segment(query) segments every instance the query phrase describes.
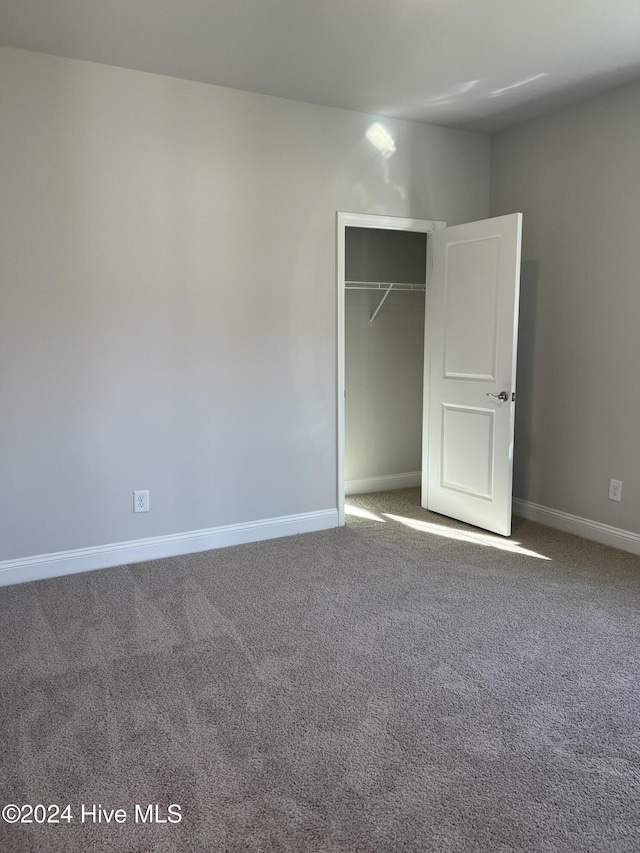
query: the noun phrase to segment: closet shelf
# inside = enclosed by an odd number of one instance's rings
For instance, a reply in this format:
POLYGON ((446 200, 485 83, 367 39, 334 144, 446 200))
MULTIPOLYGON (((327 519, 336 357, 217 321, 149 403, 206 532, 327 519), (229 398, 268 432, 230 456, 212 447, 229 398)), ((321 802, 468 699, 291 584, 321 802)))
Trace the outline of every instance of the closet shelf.
POLYGON ((421 292, 425 292, 426 288, 426 284, 416 283, 378 282, 345 281, 345 289, 370 290, 385 291, 380 302, 369 320, 371 326, 387 298, 392 290, 405 292, 410 291, 421 292))
POLYGON ((346 289, 368 290, 387 290, 391 289, 401 291, 409 291, 424 292, 426 288, 425 283, 380 282, 372 281, 346 281, 345 284, 346 289))

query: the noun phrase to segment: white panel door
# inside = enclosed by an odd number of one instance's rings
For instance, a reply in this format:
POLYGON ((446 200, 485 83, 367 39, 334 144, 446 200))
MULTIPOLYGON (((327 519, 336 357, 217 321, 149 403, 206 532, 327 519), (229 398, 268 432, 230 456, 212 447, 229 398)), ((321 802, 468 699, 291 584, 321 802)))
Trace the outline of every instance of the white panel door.
POLYGON ((513 442, 515 409, 515 380, 522 214, 518 213, 438 230, 429 236, 429 272, 427 285, 422 505, 430 510, 503 535, 511 534, 513 442))

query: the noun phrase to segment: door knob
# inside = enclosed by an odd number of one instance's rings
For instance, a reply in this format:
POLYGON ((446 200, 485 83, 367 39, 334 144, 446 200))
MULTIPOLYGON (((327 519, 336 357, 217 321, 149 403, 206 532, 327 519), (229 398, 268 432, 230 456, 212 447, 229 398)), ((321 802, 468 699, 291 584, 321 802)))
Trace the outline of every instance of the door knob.
POLYGON ((508 393, 505 391, 503 391, 498 394, 497 395, 492 393, 487 392, 487 396, 491 396, 503 402, 507 401, 509 397, 508 393))

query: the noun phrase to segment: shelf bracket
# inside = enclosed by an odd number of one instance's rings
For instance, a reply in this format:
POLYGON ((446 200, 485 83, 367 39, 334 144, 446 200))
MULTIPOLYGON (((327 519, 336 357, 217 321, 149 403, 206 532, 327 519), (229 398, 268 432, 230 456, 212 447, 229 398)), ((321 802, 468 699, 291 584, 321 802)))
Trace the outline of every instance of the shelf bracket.
POLYGON ((393 288, 393 284, 389 284, 386 291, 376 309, 370 319, 370 325, 372 325, 376 317, 380 311, 385 301, 393 288))

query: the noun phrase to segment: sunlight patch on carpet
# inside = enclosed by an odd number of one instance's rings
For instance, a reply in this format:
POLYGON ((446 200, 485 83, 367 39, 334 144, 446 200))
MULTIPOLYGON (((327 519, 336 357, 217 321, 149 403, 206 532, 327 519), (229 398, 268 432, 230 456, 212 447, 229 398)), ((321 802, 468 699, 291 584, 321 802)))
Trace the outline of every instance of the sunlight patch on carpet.
POLYGON ((390 514, 384 513, 387 518, 419 531, 443 537, 480 545, 544 560, 550 560, 551 558, 522 547, 518 542, 489 534, 479 533, 454 529, 446 526, 390 514))
POLYGON ((369 511, 349 504, 345 504, 345 514, 365 519, 384 523, 385 519, 369 511))

